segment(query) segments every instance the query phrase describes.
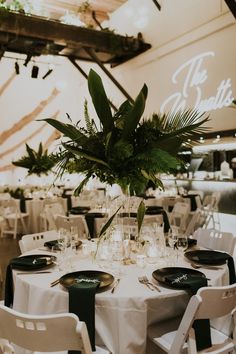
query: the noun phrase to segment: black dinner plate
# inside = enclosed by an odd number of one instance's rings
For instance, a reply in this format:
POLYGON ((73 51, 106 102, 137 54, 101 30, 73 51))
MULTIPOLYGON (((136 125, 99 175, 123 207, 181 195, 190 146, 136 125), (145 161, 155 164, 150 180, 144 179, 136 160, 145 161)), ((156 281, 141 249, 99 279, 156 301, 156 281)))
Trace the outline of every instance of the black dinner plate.
POLYGON ((80 214, 84 214, 88 213, 88 212, 90 209, 90 207, 72 207, 70 210, 70 214, 78 215, 80 214))
POLYGON ((92 270, 85 270, 81 271, 78 271, 66 274, 61 277, 59 281, 61 285, 65 287, 66 288, 68 288, 75 283, 77 278, 83 276, 90 279, 95 279, 99 281, 100 282, 99 286, 99 290, 103 290, 114 282, 114 276, 110 274, 102 271, 92 270))
MULTIPOLYGON (((52 240, 50 241, 46 241, 44 244, 44 246, 50 248, 48 249, 52 249, 53 246, 55 250, 59 250, 60 249, 58 245, 58 240, 52 240)), ((78 248, 82 245, 82 241, 78 240, 77 242, 76 240, 76 248, 78 248)))
POLYGON ((191 251, 185 252, 185 257, 192 262, 201 264, 210 265, 224 265, 229 255, 223 252, 211 250, 194 250, 196 251, 191 251))
POLYGON ((52 266, 56 260, 56 257, 54 256, 42 254, 37 254, 35 255, 29 255, 23 256, 13 259, 11 264, 14 269, 17 269, 26 271, 41 269, 47 267, 52 266))
POLYGON ((179 288, 179 287, 178 283, 177 285, 166 281, 166 277, 169 277, 178 273, 186 274, 189 276, 198 278, 200 277, 205 278, 205 274, 197 270, 188 268, 180 267, 164 267, 166 268, 162 268, 155 270, 152 274, 153 278, 159 282, 164 284, 170 287, 175 288, 179 288))

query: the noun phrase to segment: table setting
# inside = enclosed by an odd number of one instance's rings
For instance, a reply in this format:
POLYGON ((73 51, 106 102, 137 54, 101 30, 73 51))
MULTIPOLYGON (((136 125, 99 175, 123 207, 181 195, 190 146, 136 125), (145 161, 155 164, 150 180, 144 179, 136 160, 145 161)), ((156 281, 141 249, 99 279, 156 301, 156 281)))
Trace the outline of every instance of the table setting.
MULTIPOLYGON (((226 260, 216 265, 198 263, 201 269, 195 269, 192 265, 193 260, 188 258, 188 253, 198 249, 193 248, 182 251, 169 246, 165 246, 165 252, 160 251, 150 257, 147 252, 147 242, 130 241, 129 263, 124 257, 112 257, 107 239, 105 244, 99 244, 97 239, 91 240, 81 240, 81 245, 76 249, 66 250, 64 262, 60 263, 62 255, 60 250, 46 246, 31 251, 18 258, 21 262, 28 258, 31 262, 29 267, 22 269, 14 267, 16 261, 12 262, 13 266, 11 269, 14 288, 13 308, 21 312, 40 314, 47 313, 74 312, 87 321, 92 345, 105 345, 112 353, 117 354, 124 352, 128 354, 141 353, 149 354, 146 350, 146 340, 147 327, 152 324, 183 313, 192 293, 199 285, 199 281, 207 282, 208 286, 228 284, 229 278, 226 260), (39 266, 38 261, 46 261, 51 258, 51 264, 46 264, 39 266), (172 254, 178 252, 178 257, 172 254), (133 336, 128 335, 132 330, 133 336), (82 294, 89 293, 89 297, 82 294)), ((111 242, 110 246, 115 247, 111 242)))

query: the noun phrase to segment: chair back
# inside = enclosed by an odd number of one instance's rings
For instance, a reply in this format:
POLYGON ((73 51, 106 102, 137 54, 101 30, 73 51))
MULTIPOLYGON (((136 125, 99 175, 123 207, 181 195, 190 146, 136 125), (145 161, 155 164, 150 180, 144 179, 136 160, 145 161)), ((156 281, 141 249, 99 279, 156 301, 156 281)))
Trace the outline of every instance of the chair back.
POLYGON ((43 246, 45 242, 57 239, 57 232, 54 230, 50 230, 52 231, 47 231, 39 233, 24 235, 20 241, 19 239, 19 245, 21 253, 24 253, 33 249, 35 249, 43 246))
POLYGON ((76 229, 76 232, 79 238, 87 238, 89 233, 86 221, 85 220, 84 216, 80 215, 73 215, 68 217, 66 216, 61 215, 57 215, 55 219, 55 222, 57 230, 59 230, 61 228, 68 230, 69 232, 72 231, 72 227, 75 232, 76 229))
MULTIPOLYGON (((175 336, 170 349, 167 353, 171 354, 182 353, 182 349, 186 340, 188 339, 189 350, 188 353, 197 353, 194 331, 192 327, 193 322, 197 319, 210 319, 210 320, 230 314, 235 316, 236 298, 236 284, 220 287, 204 287, 199 289, 196 295, 193 295, 190 300, 183 316, 175 336), (212 306, 212 299, 214 299, 214 306, 212 306)), ((228 340, 218 345, 219 351, 215 350, 214 353, 227 353, 234 348, 234 343, 232 339, 228 338, 228 340)), ((209 352, 207 351, 202 351, 202 353, 209 352)))
POLYGON ((43 212, 45 216, 45 218, 48 224, 48 230, 51 230, 56 229, 56 225, 55 220, 58 215, 65 215, 65 211, 61 203, 56 202, 56 203, 45 204, 44 208, 43 212))
POLYGON ((187 226, 186 231, 185 229, 185 234, 188 236, 193 235, 194 232, 201 226, 200 224, 201 214, 201 210, 199 209, 197 209, 193 214, 191 219, 187 226))
POLYGON ((178 227, 180 232, 185 232, 187 227, 187 223, 190 213, 190 205, 189 203, 181 202, 177 202, 174 206, 172 211, 169 215, 169 219, 171 227, 173 225, 178 227))
POLYGON ((232 256, 233 255, 236 241, 236 238, 232 233, 228 232, 223 232, 219 230, 213 229, 207 229, 199 228, 194 232, 193 237, 198 240, 197 241, 198 246, 207 248, 226 252, 232 256))
MULTIPOLYGON (((23 314, 2 305, 0 305, 0 337, 14 344, 30 351, 45 352, 54 352, 66 350, 74 350, 81 351, 82 354, 92 354, 92 352, 87 330, 86 324, 80 321, 76 315, 71 313, 67 313, 41 316, 23 314)), ((3 349, 3 353, 8 353, 7 348, 3 349)), ((0 349, 1 347, 1 339, 0 341, 0 349)))

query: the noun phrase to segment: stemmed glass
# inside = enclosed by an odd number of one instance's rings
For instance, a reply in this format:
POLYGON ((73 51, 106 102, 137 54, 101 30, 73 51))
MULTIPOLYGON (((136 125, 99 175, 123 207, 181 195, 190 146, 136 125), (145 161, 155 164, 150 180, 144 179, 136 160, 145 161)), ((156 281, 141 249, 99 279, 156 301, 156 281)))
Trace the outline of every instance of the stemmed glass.
POLYGON ((179 234, 178 236, 177 245, 176 243, 177 249, 181 252, 179 253, 183 256, 182 257, 184 256, 184 252, 187 250, 188 246, 188 240, 187 236, 183 234, 179 234))
POLYGON ((178 236, 178 232, 177 228, 173 226, 173 227, 170 228, 168 234, 168 243, 171 248, 172 252, 171 251, 173 259, 174 263, 176 262, 178 258, 177 247, 178 236))

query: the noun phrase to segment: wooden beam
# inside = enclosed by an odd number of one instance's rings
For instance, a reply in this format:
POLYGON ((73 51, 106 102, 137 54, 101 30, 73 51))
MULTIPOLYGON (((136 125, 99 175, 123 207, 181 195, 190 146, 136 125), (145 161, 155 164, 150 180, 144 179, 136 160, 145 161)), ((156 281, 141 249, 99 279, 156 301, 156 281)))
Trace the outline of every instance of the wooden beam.
POLYGON ((225 0, 225 2, 229 8, 231 12, 235 18, 236 20, 236 1, 234 0, 225 0))
POLYGON ((114 77, 106 68, 103 64, 99 59, 93 50, 89 48, 85 48, 85 49, 89 55, 90 55, 94 62, 96 62, 99 66, 106 74, 117 87, 130 102, 134 103, 134 101, 133 99, 127 92, 114 77))
MULTIPOLYGON (((78 64, 74 58, 68 57, 68 58, 70 61, 77 69, 86 79, 87 80, 88 80, 88 76, 85 72, 78 64)), ((108 99, 110 106, 115 110, 113 111, 118 111, 117 107, 108 99)))

